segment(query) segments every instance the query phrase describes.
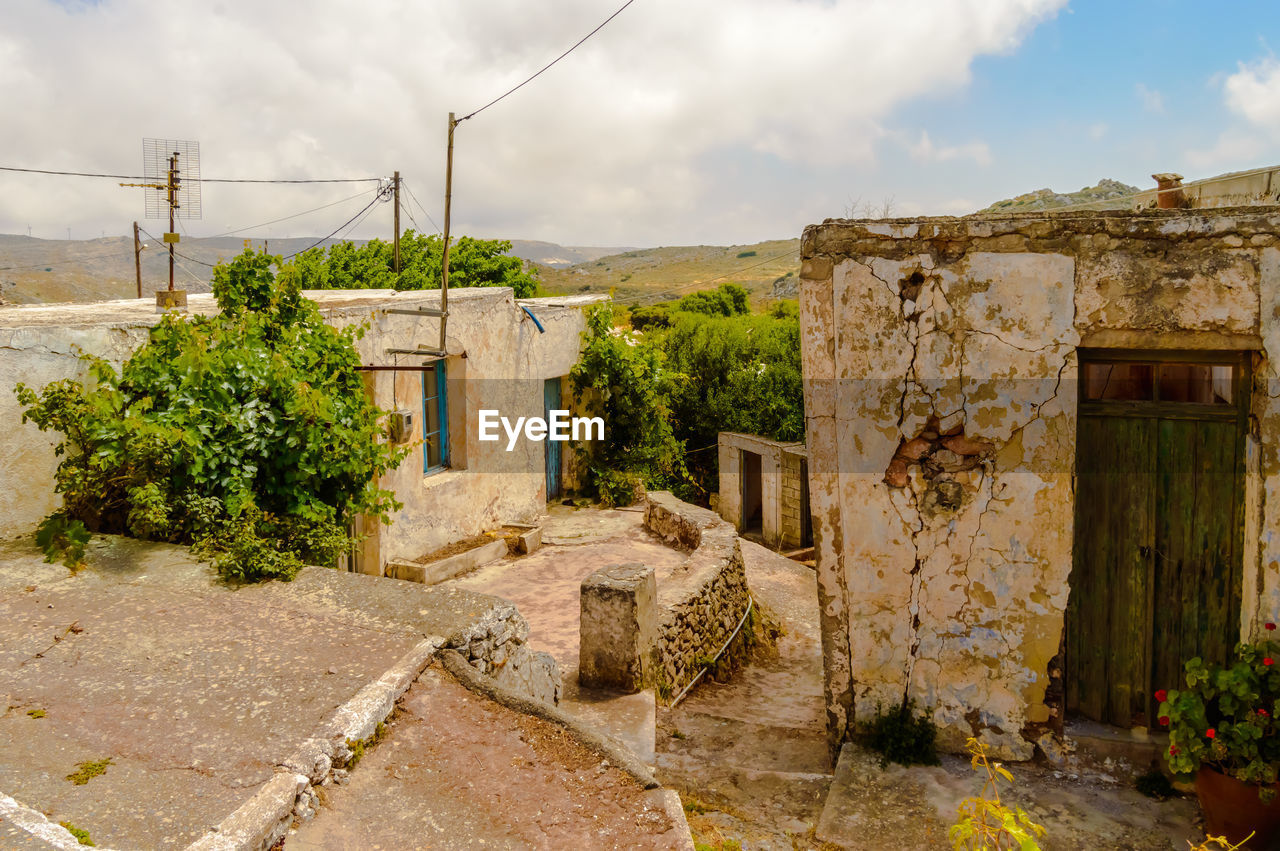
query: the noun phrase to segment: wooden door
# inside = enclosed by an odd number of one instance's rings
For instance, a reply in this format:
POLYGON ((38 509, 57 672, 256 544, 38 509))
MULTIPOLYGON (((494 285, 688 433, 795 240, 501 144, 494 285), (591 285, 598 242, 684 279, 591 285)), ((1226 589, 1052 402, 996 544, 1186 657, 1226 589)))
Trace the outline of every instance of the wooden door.
MULTIPOLYGON (((561 442, 551 440, 549 436, 544 442, 545 452, 545 467, 546 497, 548 502, 562 495, 561 462, 561 442)), ((549 423, 552 410, 561 410, 561 378, 551 378, 544 381, 544 417, 549 423)))
POLYGON ((1181 687, 1183 663, 1194 655, 1216 662, 1226 662, 1239 635, 1243 478, 1243 435, 1247 420, 1248 362, 1242 353, 1143 353, 1082 350, 1078 435, 1074 553, 1065 642, 1065 692, 1068 711, 1118 726, 1151 725, 1154 689, 1181 687))

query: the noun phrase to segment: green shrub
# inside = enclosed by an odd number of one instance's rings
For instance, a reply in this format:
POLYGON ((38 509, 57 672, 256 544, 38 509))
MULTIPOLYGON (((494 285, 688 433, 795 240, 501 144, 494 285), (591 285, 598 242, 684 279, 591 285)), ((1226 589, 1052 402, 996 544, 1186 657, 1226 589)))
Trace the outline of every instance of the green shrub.
POLYGON ((90 534, 81 521, 71 518, 60 512, 56 512, 43 520, 38 526, 35 539, 37 546, 45 553, 45 561, 49 563, 60 561, 74 572, 83 565, 83 558, 90 534))
POLYGON ((875 717, 866 725, 865 736, 868 747, 881 754, 881 766, 892 762, 904 765, 936 765, 940 763, 936 748, 937 728, 927 712, 916 715, 914 700, 886 710, 878 705, 875 717))
POLYGON ((280 258, 248 252, 214 269, 213 290, 222 312, 214 316, 167 315, 118 372, 103 359, 87 356, 89 381, 57 380, 38 392, 21 384, 16 388, 24 416, 42 429, 62 432, 55 487, 63 496, 63 508, 43 525, 50 543, 74 546, 81 529, 196 545, 226 577, 238 579, 290 578, 304 562, 332 566, 345 541, 345 529, 357 513, 385 517, 398 506, 391 493, 378 487, 378 478, 397 464, 405 452, 382 442, 381 412, 366 399, 354 342, 361 329, 335 329, 326 324, 315 304, 301 297, 298 275, 287 267, 277 279, 271 268, 280 258))

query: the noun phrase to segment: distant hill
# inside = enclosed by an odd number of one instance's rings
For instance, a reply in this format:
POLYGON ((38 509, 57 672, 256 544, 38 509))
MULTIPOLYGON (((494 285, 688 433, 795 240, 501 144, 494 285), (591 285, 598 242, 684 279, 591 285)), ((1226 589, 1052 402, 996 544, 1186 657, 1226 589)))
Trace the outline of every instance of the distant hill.
MULTIPOLYGON (((799 269, 799 239, 791 239, 736 246, 698 246, 639 249, 599 247, 568 247, 546 242, 514 240, 511 253, 533 264, 548 291, 557 294, 613 291, 619 299, 653 295, 676 297, 726 281, 741 283, 757 296, 794 297, 795 276, 799 269)), ((136 297, 133 244, 130 236, 85 240, 47 240, 18 235, 0 235, 0 295, 10 303, 82 302, 136 297)), ((175 285, 191 292, 208 292, 213 263, 231 259, 246 248, 243 238, 186 238, 178 245, 175 285)), ((168 256, 164 245, 148 239, 142 255, 143 290, 146 295, 168 286, 168 256)), ((272 239, 265 245, 272 254, 290 255, 314 244, 313 238, 272 239)), ((259 238, 248 241, 255 250, 265 246, 259 238)))
POLYGON ((1103 178, 1094 186, 1068 193, 1059 193, 1047 188, 1038 190, 994 203, 988 207, 978 211, 975 215, 1006 212, 1028 212, 1068 206, 1088 204, 1090 209, 1128 209, 1132 204, 1131 196, 1141 191, 1138 187, 1103 178))
POLYGON ((743 285, 756 297, 794 297, 796 277, 799 271, 799 238, 731 246, 691 246, 638 249, 601 257, 567 267, 539 266, 539 277, 550 292, 564 294, 612 292, 621 301, 643 297, 658 300, 677 298, 699 289, 709 289, 727 281, 743 285))

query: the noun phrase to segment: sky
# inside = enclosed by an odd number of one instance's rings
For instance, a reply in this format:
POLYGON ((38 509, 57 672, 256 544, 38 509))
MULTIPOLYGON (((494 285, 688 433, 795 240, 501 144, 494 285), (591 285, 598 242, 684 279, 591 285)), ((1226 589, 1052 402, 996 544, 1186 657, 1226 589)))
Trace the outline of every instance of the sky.
MULTIPOLYGON (((1146 189, 1155 172, 1176 171, 1190 179, 1280 162, 1280 4, 1265 0, 768 0, 634 0, 611 23, 539 78, 456 127, 451 231, 486 238, 536 239, 578 246, 734 245, 798 236, 807 223, 870 211, 908 216, 961 214, 1042 186, 1069 192, 1111 177, 1146 189)), ((623 0, 364 0, 216 0, 190 4, 151 0, 1 0, 0 5, 0 166, 140 175, 144 137, 199 141, 205 178, 323 179, 404 176, 404 227, 434 233, 443 222, 447 115, 472 113, 540 69, 613 13, 623 0)), ((192 235, 389 237, 392 204, 381 202, 351 221, 373 198, 376 183, 358 184, 202 184, 202 219, 181 222, 192 235)), ((129 235, 133 219, 157 234, 165 225, 144 219, 143 191, 111 180, 0 173, 0 232, 55 239, 129 235)))

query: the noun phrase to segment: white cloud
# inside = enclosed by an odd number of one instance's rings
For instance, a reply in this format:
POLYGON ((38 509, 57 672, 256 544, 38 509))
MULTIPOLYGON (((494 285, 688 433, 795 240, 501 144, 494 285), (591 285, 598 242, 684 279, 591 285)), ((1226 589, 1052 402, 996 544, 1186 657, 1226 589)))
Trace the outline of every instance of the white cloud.
POLYGON ((1087 130, 1089 138, 1096 141, 1102 139, 1107 133, 1109 129, 1108 125, 1103 122, 1099 122, 1090 126, 1087 130))
MULTIPOLYGON (((1056 13, 1066 0, 920 0, 908 7, 890 0, 736 0, 731 6, 684 0, 646 0, 631 7, 575 53, 521 91, 458 128, 454 190, 456 231, 583 243, 639 244, 748 239, 718 201, 742 191, 711 164, 734 158, 760 163, 842 166, 872 163, 883 124, 904 101, 965 87, 976 56, 1013 51, 1035 25, 1056 13)), ((418 198, 440 221, 446 113, 472 111, 529 75, 602 20, 614 2, 563 0, 550 8, 517 0, 443 0, 433 3, 220 0, 199 5, 120 0, 68 7, 44 0, 22 0, 8 9, 0 41, 0 79, 5 80, 6 130, 0 141, 0 164, 113 172, 140 169, 142 136, 199 139, 206 177, 364 176, 402 170, 418 198)), ((138 192, 90 182, 0 175, 0 233, 43 222, 45 233, 125 232, 142 207, 138 192)), ((350 194, 345 187, 257 188, 205 185, 205 220, 191 232, 207 233, 287 215, 350 194)), ((796 208, 795 197, 757 198, 751 227, 777 236, 799 231, 797 224, 767 210, 796 208)), ((923 135, 921 155, 932 161, 991 159, 984 143, 936 147, 923 135)), ((337 208, 272 229, 275 235, 323 233, 346 217, 337 208)), ((388 215, 378 214, 357 235, 386 231, 388 215)))
POLYGON ((1143 83, 1140 82, 1135 85, 1135 92, 1142 103, 1145 110, 1154 113, 1163 113, 1165 109, 1163 95, 1157 90, 1149 88, 1143 83))
POLYGON ((1226 104, 1233 111, 1255 126, 1280 133, 1280 62, 1273 57, 1268 57, 1251 65, 1240 63, 1238 71, 1228 77, 1223 85, 1226 104))
POLYGON ((1205 171, 1244 168, 1260 165, 1259 160, 1270 152, 1273 161, 1275 144, 1280 141, 1280 62, 1269 56, 1251 64, 1239 63, 1236 73, 1221 78, 1224 102, 1229 111, 1240 117, 1241 123, 1223 130, 1214 144, 1206 149, 1187 151, 1186 156, 1189 165, 1205 171))
POLYGON ((923 163, 939 163, 962 159, 968 159, 980 165, 990 165, 991 155, 987 143, 979 141, 957 146, 936 146, 926 131, 922 131, 919 140, 909 146, 909 153, 914 160, 923 163))

